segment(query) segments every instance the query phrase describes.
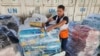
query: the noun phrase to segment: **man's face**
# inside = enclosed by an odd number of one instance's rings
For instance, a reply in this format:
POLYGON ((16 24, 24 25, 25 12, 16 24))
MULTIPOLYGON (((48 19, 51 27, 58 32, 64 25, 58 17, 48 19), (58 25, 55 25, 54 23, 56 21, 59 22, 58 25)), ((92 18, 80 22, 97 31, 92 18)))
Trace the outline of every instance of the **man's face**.
POLYGON ((64 10, 62 8, 58 8, 57 11, 58 16, 62 16, 64 14, 64 10))

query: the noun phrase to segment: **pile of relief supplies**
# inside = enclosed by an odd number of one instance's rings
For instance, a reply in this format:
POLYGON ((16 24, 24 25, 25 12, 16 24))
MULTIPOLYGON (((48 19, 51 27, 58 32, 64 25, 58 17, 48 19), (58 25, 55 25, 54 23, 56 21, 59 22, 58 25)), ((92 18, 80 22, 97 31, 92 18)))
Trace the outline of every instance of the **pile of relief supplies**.
POLYGON ((100 54, 100 50, 99 52, 100 49, 98 49, 99 45, 99 41, 100 37, 99 39, 100 33, 100 15, 98 14, 92 14, 88 16, 81 22, 70 22, 69 25, 69 36, 67 46, 66 44, 67 50, 66 50, 70 55, 71 56, 99 56, 100 54))
POLYGON ((55 54, 60 52, 61 51, 60 47, 61 47, 60 41, 58 36, 59 32, 59 29, 55 29, 49 32, 46 32, 45 26, 44 28, 41 28, 41 24, 45 21, 46 23, 47 18, 45 16, 37 14, 34 14, 31 18, 27 18, 25 21, 25 24, 19 28, 22 28, 19 30, 19 34, 20 44, 22 48, 22 53, 23 51, 24 56, 53 56, 55 54))
MULTIPOLYGON (((55 29, 49 32, 47 32, 46 33, 45 28, 41 28, 41 23, 46 22, 47 20, 47 18, 45 16, 37 14, 34 14, 31 18, 27 18, 25 21, 24 25, 20 27, 19 34, 20 43, 22 48, 22 50, 24 54, 24 56, 53 56, 53 55, 58 53, 62 50, 60 48, 61 46, 59 38, 59 29, 55 29)), ((67 49, 66 50, 69 54, 71 56, 99 56, 99 52, 100 54, 98 47, 99 47, 100 27, 100 15, 98 14, 92 14, 88 16, 81 22, 74 22, 76 21, 69 22, 69 36, 68 41, 66 45, 67 49)))
POLYGON ((15 56, 16 55, 15 50, 15 44, 19 42, 17 32, 18 34, 19 22, 19 21, 17 17, 9 15, 0 15, 0 56, 15 56), (10 51, 10 52, 9 53, 9 51, 10 51))

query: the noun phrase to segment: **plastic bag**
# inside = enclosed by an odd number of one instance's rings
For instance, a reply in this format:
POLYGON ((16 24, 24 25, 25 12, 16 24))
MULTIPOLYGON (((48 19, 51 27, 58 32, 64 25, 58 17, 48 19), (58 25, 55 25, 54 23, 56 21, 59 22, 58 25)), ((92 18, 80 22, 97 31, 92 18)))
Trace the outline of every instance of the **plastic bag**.
POLYGON ((100 30, 100 15, 98 14, 92 14, 88 16, 82 21, 82 25, 87 25, 97 30, 100 30))
POLYGON ((0 27, 0 49, 2 49, 11 44, 11 43, 6 33, 4 32, 9 32, 9 30, 5 27, 0 27))
POLYGON ((91 14, 86 17, 88 19, 100 21, 100 14, 91 14))
POLYGON ((38 14, 32 14, 34 15, 30 18, 28 18, 24 21, 24 25, 29 25, 31 21, 32 22, 38 22, 42 23, 47 22, 47 20, 46 16, 38 14))
POLYGON ((0 49, 7 47, 8 45, 10 45, 11 43, 18 43, 19 41, 16 35, 15 35, 16 33, 12 30, 12 31, 10 30, 6 26, 0 26, 0 49), (13 32, 12 31, 13 31, 13 32))
POLYGON ((92 20, 88 19, 84 19, 86 20, 83 20, 82 25, 87 25, 97 30, 100 30, 100 21, 94 20, 90 19, 92 20))
POLYGON ((0 15, 0 21, 1 25, 5 25, 6 26, 10 29, 12 29, 16 31, 17 32, 18 32, 19 24, 19 18, 15 17, 17 16, 5 15, 0 15))

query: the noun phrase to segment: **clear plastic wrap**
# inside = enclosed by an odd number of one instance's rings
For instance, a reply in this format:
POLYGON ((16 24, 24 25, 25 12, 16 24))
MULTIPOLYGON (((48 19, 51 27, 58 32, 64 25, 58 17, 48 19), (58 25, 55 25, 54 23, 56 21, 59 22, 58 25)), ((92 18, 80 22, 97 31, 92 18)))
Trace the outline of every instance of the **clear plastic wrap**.
MULTIPOLYGON (((86 18, 82 21, 82 25, 86 25, 93 28, 94 29, 98 31, 93 31, 91 32, 91 37, 93 37, 93 36, 96 37, 95 35, 98 34, 96 32, 99 31, 100 32, 100 14, 91 14, 86 17, 86 18)), ((97 49, 97 51, 95 52, 95 54, 92 55, 90 53, 92 53, 93 52, 93 50, 90 50, 91 52, 87 52, 90 48, 88 47, 86 48, 86 50, 85 50, 87 53, 85 55, 84 52, 82 53, 83 54, 83 56, 89 55, 88 56, 100 56, 99 54, 98 55, 95 55, 96 53, 100 53, 100 51, 98 51, 99 49, 97 49), (89 54, 88 53, 89 53, 89 54)), ((94 42, 94 40, 100 41, 100 39, 97 40, 96 38, 95 39, 94 38, 91 38, 94 39, 93 41, 91 41, 91 43, 89 42, 90 45, 91 46, 91 44, 94 44, 94 43, 92 43, 92 42, 94 42)), ((97 45, 92 45, 93 47, 97 45)), ((100 33, 99 33, 100 36, 100 33)), ((100 43, 99 46, 100 46, 100 43)), ((88 38, 89 39, 89 38, 88 38)), ((91 39, 90 40, 91 40, 91 39)), ((89 40, 88 40, 89 41, 89 40)), ((99 43, 99 42, 98 42, 99 43)), ((80 55, 81 55, 81 54, 80 55)))
POLYGON ((69 31, 73 31, 73 29, 76 25, 80 25, 80 23, 73 21, 69 22, 69 23, 68 27, 69 31))
MULTIPOLYGON (((9 29, 5 26, 4 25, 0 25, 0 56, 16 56, 17 53, 15 53, 16 49, 15 51, 16 45, 15 44, 19 42, 18 37, 17 39, 16 32, 13 30, 9 29), (9 51, 10 51, 10 52, 9 53, 9 51)), ((19 55, 20 55, 20 54, 19 53, 19 55)))
POLYGON ((99 46, 99 44, 98 40, 99 42, 98 37, 99 36, 98 31, 95 30, 88 26, 84 25, 75 24, 74 26, 72 25, 68 25, 72 28, 68 30, 70 30, 70 35, 69 36, 67 46, 66 44, 67 50, 66 50, 70 55, 71 56, 83 56, 81 55, 86 56, 94 56, 94 52, 95 53, 98 46, 99 46), (84 53, 84 54, 83 55, 83 53, 84 53))
POLYGON ((82 25, 87 25, 95 29, 100 30, 100 21, 89 19, 85 19, 84 21, 83 19, 82 25))
MULTIPOLYGON (((20 43, 22 47, 24 52, 27 50, 29 51, 26 51, 30 53, 31 54, 35 54, 33 53, 35 49, 36 50, 40 50, 38 51, 42 52, 42 55, 46 54, 50 55, 55 54, 59 52, 60 52, 60 48, 61 46, 60 41, 58 35, 58 30, 53 30, 53 33, 52 31, 47 33, 49 34, 47 35, 46 36, 44 32, 41 32, 40 28, 30 28, 32 29, 28 29, 24 30, 26 29, 20 31, 19 33, 20 39, 20 43), (57 36, 56 37, 56 35, 57 35, 57 36)), ((25 56, 27 53, 24 53, 25 56)), ((41 54, 40 52, 39 54, 41 54)))
POLYGON ((82 21, 82 25, 87 25, 97 30, 100 30, 100 14, 92 14, 88 16, 82 21))
POLYGON ((15 17, 17 16, 5 15, 0 15, 0 24, 3 25, 7 26, 9 29, 12 29, 16 31, 17 32, 18 32, 19 24, 19 18, 15 17))
POLYGON ((80 56, 97 56, 98 52, 97 51, 99 44, 99 40, 97 39, 99 39, 98 35, 99 37, 99 32, 94 30, 93 30, 89 31, 89 32, 88 36, 86 40, 86 48, 85 46, 84 51, 81 51, 78 55, 78 56, 82 55, 80 56))
POLYGON ((86 19, 88 19, 100 21, 100 14, 91 14, 87 16, 86 19))

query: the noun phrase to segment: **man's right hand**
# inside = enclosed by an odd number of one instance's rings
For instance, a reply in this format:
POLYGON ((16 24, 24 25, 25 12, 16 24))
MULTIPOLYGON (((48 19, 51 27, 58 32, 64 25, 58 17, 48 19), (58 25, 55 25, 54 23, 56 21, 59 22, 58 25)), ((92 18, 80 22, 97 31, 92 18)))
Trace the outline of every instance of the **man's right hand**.
POLYGON ((44 23, 42 23, 42 27, 46 26, 46 24, 44 23))

